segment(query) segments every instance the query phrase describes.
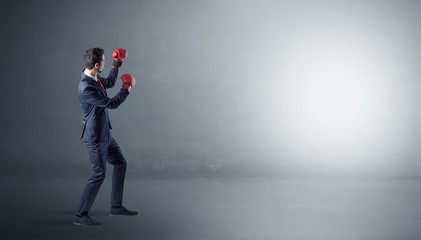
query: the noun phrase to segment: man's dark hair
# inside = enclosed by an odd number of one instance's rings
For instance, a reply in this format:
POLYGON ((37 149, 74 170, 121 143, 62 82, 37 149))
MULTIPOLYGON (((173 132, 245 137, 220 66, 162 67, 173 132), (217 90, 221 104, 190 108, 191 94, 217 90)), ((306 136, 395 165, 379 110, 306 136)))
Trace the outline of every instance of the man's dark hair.
POLYGON ((104 53, 104 50, 101 48, 92 48, 85 51, 84 58, 85 67, 89 69, 92 69, 95 65, 96 63, 100 64, 102 60, 102 57, 104 53))

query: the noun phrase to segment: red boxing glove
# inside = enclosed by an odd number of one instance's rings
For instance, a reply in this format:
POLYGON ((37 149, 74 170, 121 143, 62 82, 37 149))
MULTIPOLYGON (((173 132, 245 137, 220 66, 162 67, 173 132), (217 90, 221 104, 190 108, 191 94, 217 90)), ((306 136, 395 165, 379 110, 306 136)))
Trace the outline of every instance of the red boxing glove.
POLYGON ((131 86, 132 88, 135 84, 135 80, 131 75, 126 73, 121 76, 122 82, 123 80, 123 85, 121 89, 124 89, 130 92, 131 86))
POLYGON ((112 54, 112 55, 114 59, 112 66, 113 68, 118 67, 120 67, 122 64, 122 60, 126 58, 127 56, 127 52, 126 50, 121 48, 117 48, 112 54))

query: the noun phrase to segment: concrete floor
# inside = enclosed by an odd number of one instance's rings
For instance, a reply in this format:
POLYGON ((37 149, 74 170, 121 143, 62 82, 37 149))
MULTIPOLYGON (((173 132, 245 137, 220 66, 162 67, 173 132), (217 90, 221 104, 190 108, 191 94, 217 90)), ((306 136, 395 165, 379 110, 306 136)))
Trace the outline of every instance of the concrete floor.
POLYGON ((103 223, 103 227, 89 228, 73 225, 73 215, 87 179, 60 179, 2 178, 1 184, 2 213, 0 238, 5 239, 21 238, 58 239, 202 239, 230 239, 275 239, 366 240, 417 240, 421 239, 421 192, 419 179, 395 180, 294 180, 248 179, 126 179, 124 205, 130 209, 139 211, 140 215, 132 217, 110 217, 108 213, 111 182, 108 175, 89 215, 103 223))

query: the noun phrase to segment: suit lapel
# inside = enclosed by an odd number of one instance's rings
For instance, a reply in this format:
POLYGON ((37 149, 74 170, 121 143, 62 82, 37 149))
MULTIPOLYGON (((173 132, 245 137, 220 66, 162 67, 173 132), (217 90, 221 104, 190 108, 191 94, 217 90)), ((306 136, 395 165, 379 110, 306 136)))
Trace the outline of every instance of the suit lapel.
POLYGON ((90 77, 84 74, 82 70, 82 78, 86 80, 87 81, 89 81, 93 82, 93 83, 98 89, 105 94, 106 97, 107 95, 106 89, 101 86, 99 82, 94 80, 90 77))

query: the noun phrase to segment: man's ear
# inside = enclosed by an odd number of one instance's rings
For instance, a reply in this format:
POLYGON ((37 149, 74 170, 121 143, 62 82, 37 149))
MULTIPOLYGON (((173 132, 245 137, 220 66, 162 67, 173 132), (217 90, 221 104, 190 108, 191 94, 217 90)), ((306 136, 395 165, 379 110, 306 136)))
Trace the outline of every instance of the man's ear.
POLYGON ((94 67, 95 69, 99 69, 100 64, 99 63, 95 63, 94 67))

